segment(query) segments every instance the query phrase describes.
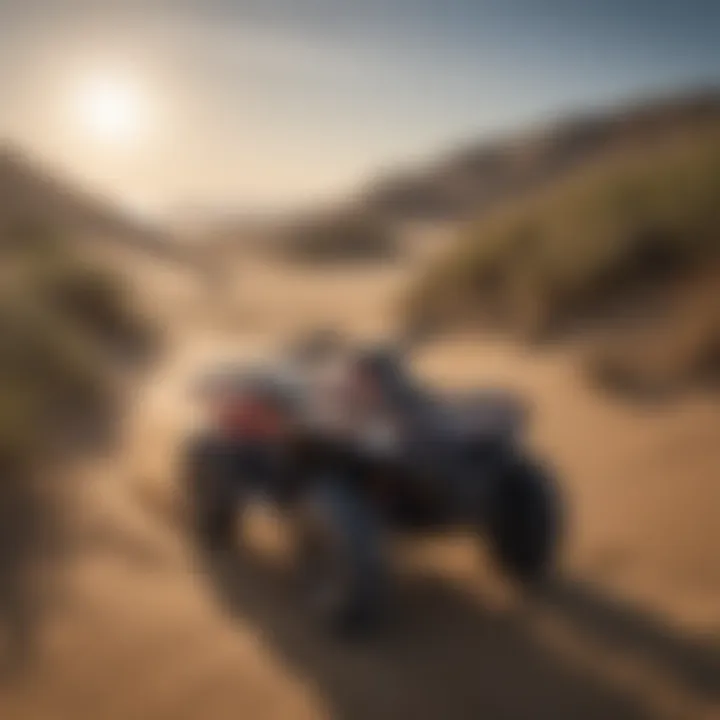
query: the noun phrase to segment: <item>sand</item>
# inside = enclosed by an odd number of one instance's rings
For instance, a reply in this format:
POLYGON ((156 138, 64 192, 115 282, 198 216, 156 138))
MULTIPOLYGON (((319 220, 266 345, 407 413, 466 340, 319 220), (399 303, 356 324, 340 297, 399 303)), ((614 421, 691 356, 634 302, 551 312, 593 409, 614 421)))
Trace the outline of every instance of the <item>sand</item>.
POLYGON ((73 529, 70 555, 63 569, 63 589, 41 628, 35 662, 27 672, 0 685, 0 716, 5 720, 187 720, 331 718, 341 720, 500 718, 720 718, 720 402, 701 392, 665 406, 629 404, 588 387, 570 350, 527 351, 504 342, 456 338, 428 347, 418 358, 418 372, 445 386, 500 385, 520 391, 535 407, 529 439, 557 470, 566 499, 569 526, 558 578, 532 598, 506 586, 473 538, 446 538, 400 547, 397 552, 397 586, 387 632, 367 643, 347 646, 323 636, 307 622, 294 597, 281 528, 260 517, 253 550, 241 561, 227 556, 211 568, 199 566, 183 529, 174 460, 179 440, 195 418, 186 388, 194 375, 213 357, 256 354, 306 327, 330 322, 366 336, 389 328, 390 308, 408 271, 398 268, 302 272, 248 259, 228 288, 201 289, 188 280, 157 280, 147 298, 169 333, 169 353, 134 392, 121 447, 110 457, 96 459, 81 470, 68 511, 73 529))

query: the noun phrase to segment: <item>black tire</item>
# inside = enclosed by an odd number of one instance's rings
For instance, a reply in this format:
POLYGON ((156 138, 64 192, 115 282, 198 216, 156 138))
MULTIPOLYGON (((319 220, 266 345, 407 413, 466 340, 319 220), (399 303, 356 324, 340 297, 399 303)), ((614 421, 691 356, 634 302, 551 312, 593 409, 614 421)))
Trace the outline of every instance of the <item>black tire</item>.
POLYGON ((358 635, 370 630, 381 617, 385 595, 385 573, 380 523, 377 515, 357 490, 341 482, 332 480, 312 486, 298 504, 296 516, 297 546, 301 586, 308 607, 315 619, 332 631, 344 635, 358 635))
POLYGON ((237 471, 234 448, 220 440, 207 436, 202 436, 192 440, 186 452, 185 465, 185 487, 190 521, 193 533, 203 548, 210 550, 231 546, 234 541, 240 501, 236 488, 237 480, 237 471))
POLYGON ((562 515, 558 490, 548 473, 538 466, 521 459, 516 459, 499 481, 493 493, 489 518, 488 540, 495 559, 509 576, 525 584, 531 584, 541 580, 554 568, 561 533, 562 515))

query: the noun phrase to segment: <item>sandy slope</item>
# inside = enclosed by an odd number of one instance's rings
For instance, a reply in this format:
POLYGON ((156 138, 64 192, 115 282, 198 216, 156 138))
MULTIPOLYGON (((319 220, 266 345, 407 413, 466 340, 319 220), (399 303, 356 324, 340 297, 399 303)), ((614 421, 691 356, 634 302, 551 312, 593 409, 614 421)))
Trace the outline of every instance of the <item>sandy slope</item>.
POLYGON ((212 567, 199 567, 181 529, 172 460, 178 436, 193 418, 184 390, 194 371, 215 354, 248 353, 315 321, 341 322, 361 333, 375 333, 388 323, 386 307, 404 273, 399 270, 298 273, 248 263, 230 288, 214 287, 212 298, 181 282, 154 283, 151 300, 162 312, 173 342, 168 358, 138 393, 128 420, 124 451, 85 470, 73 507, 73 551, 62 598, 44 631, 35 671, 0 688, 0 717, 82 720, 131 719, 307 718, 370 719, 715 717, 720 709, 720 404, 708 397, 689 398, 673 409, 625 406, 586 389, 567 353, 528 354, 506 346, 453 341, 425 352, 419 368, 437 382, 458 386, 473 382, 501 383, 522 391, 536 404, 533 443, 559 468, 572 519, 562 577, 539 598, 525 599, 503 585, 470 541, 451 539, 400 550, 396 611, 386 634, 365 646, 343 647, 326 639, 304 623, 294 603, 282 552, 273 551, 279 532, 267 519, 258 527, 257 552, 239 563, 229 557, 212 567), (235 311, 225 310, 232 295, 235 311))

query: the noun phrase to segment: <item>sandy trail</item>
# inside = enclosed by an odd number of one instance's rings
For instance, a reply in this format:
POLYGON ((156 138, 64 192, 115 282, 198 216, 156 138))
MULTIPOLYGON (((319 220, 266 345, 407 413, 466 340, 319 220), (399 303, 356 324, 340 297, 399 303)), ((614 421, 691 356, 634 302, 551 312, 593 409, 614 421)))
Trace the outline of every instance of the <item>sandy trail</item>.
MULTIPOLYGON (((306 624, 293 601, 289 569, 269 542, 241 562, 227 558, 201 570, 182 531, 173 462, 177 441, 193 414, 184 389, 195 371, 214 355, 257 353, 263 345, 319 321, 341 323, 362 334, 381 330, 403 272, 390 269, 327 274, 281 271, 258 264, 245 267, 233 291, 234 313, 201 306, 182 283, 167 310, 167 322, 177 329, 168 358, 139 391, 128 419, 124 451, 87 469, 73 510, 74 542, 62 600, 46 627, 34 673, 0 690, 0 718, 69 720, 334 718, 342 720, 493 718, 707 718, 720 716, 720 526, 720 406, 709 397, 693 397, 670 409, 626 406, 588 390, 567 353, 530 354, 505 346, 453 341, 428 350, 418 364, 427 377, 442 384, 499 383, 521 391, 536 405, 533 442, 558 467, 573 518, 561 578, 539 598, 524 599, 502 584, 472 542, 458 538, 429 542, 399 552, 397 600, 388 632, 366 645, 347 647, 334 643, 306 624)), ((217 307, 227 307, 227 291, 217 292, 217 307)), ((259 535, 275 531, 266 520, 259 535)))

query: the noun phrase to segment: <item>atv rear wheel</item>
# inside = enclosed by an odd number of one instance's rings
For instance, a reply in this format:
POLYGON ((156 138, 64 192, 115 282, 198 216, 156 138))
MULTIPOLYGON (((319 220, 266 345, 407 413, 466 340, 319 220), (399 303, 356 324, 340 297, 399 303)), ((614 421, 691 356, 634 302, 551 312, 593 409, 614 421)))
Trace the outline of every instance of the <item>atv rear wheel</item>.
POLYGON ((185 465, 186 494, 192 530, 198 540, 205 549, 212 550, 231 545, 234 540, 240 500, 237 488, 239 467, 236 457, 237 453, 228 443, 208 436, 204 436, 193 439, 190 444, 186 454, 185 465))

